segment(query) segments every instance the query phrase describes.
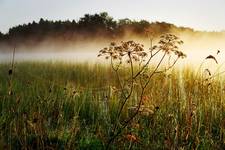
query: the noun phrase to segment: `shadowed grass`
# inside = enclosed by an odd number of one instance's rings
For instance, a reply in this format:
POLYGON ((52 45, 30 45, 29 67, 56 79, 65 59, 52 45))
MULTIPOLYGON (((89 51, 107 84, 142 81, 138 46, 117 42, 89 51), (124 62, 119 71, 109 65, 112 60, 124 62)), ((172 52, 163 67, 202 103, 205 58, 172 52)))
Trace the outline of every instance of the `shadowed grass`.
MULTIPOLYGON (((8 75, 9 64, 3 64, 0 65, 0 141, 1 149, 35 149, 104 149, 107 141, 112 131, 113 123, 116 119, 116 112, 120 99, 120 95, 115 77, 112 70, 107 65, 82 63, 80 64, 50 63, 26 62, 15 64, 13 80, 13 95, 8 95, 9 78, 8 75)), ((149 115, 145 115, 139 114, 135 119, 125 130, 122 136, 117 139, 111 149, 142 149, 146 148, 157 149, 171 149, 181 148, 190 149, 194 148, 201 149, 224 149, 225 120, 224 101, 224 79, 219 77, 211 82, 207 82, 200 76, 195 76, 195 72, 188 68, 181 70, 174 70, 169 74, 159 74, 154 77, 147 90, 145 101, 145 105, 151 106, 153 112, 149 115)), ((132 101, 126 107, 133 106, 135 103, 140 91, 136 90, 132 96, 132 101)), ((130 115, 128 109, 125 109, 121 118, 130 115)), ((123 74, 126 75, 126 69, 123 74)))

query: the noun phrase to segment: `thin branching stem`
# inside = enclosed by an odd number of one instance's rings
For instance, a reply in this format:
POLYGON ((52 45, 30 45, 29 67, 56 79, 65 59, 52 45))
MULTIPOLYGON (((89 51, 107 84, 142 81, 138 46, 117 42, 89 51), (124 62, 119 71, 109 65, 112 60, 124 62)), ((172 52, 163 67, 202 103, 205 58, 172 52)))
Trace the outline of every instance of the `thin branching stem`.
POLYGON ((119 118, 117 119, 119 119, 123 109, 126 103, 132 94, 134 85, 133 73, 134 74, 133 68, 133 64, 130 54, 129 56, 130 63, 131 75, 131 88, 128 95, 126 96, 124 101, 123 102, 121 106, 117 117, 119 118))
POLYGON ((183 58, 187 56, 178 50, 177 44, 181 44, 183 42, 178 40, 176 36, 171 34, 167 34, 164 36, 162 36, 157 46, 152 47, 152 38, 150 38, 150 52, 145 52, 142 46, 132 41, 122 42, 122 46, 114 46, 117 44, 110 44, 114 47, 105 48, 100 51, 100 55, 106 55, 110 54, 111 60, 111 65, 116 74, 122 94, 122 100, 119 106, 117 114, 117 118, 113 130, 113 134, 107 143, 106 148, 107 149, 109 148, 111 143, 119 136, 128 125, 138 114, 143 103, 142 103, 145 92, 152 78, 156 74, 165 72, 173 67, 177 62, 180 57, 183 58), (139 87, 141 92, 138 97, 137 106, 134 113, 130 116, 122 123, 120 120, 121 115, 128 101, 132 95, 135 83, 139 81, 140 85, 139 87), (119 58, 119 60, 124 60, 122 59, 128 56, 128 63, 130 63, 130 74, 128 78, 125 78, 123 84, 120 78, 119 71, 120 64, 115 67, 112 60, 119 58), (159 70, 160 67, 167 54, 172 53, 177 56, 177 57, 172 64, 168 64, 165 69, 159 70), (163 55, 153 70, 148 73, 148 68, 149 70, 150 63, 155 56, 162 51, 163 55), (139 63, 137 72, 135 72, 134 67, 134 61, 139 63), (146 56, 148 58, 147 62, 143 61, 146 56), (127 91, 125 88, 126 84, 128 87, 127 91), (157 47, 159 49, 154 51, 157 47), (147 77, 146 79, 145 74, 147 77))
POLYGON ((172 63, 174 64, 172 64, 167 68, 163 69, 165 70, 156 71, 155 73, 161 73, 166 72, 172 68, 174 67, 174 66, 177 62, 179 58, 178 56, 175 61, 172 63))
POLYGON ((138 71, 140 72, 137 72, 135 76, 134 75, 133 79, 136 79, 144 70, 149 64, 153 57, 161 51, 162 50, 160 50, 156 51, 153 55, 151 52, 151 55, 149 59, 148 60, 145 65, 142 66, 141 70, 138 71))

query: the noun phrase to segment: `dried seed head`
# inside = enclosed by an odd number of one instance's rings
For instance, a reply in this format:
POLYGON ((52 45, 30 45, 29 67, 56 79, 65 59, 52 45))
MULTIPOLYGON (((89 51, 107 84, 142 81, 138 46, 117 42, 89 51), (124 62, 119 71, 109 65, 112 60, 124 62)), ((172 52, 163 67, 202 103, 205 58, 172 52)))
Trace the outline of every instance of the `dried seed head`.
POLYGON ((218 63, 217 59, 212 55, 207 56, 205 59, 213 59, 218 65, 218 63))
POLYGON ((12 75, 13 71, 14 70, 10 69, 9 68, 8 75, 12 75))

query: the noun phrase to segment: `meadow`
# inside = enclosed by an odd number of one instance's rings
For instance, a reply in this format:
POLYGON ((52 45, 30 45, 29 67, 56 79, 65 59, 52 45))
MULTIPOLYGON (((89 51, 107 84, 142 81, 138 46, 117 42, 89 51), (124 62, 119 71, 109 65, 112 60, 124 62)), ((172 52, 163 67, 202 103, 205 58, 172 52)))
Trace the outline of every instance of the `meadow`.
MULTIPOLYGON (((211 149, 225 149, 225 110, 224 100, 225 92, 224 85, 225 81, 223 76, 216 76, 215 78, 206 80, 203 75, 187 67, 182 69, 176 68, 167 73, 158 74, 152 78, 146 90, 143 103, 148 109, 148 113, 139 113, 133 119, 121 132, 107 148, 107 144, 112 134, 115 122, 117 118, 117 110, 121 100, 118 82, 115 74, 109 65, 88 63, 74 63, 52 62, 25 62, 15 63, 13 73, 9 73, 10 64, 4 63, 0 64, 0 149, 107 149, 211 149)), ((136 98, 140 93, 139 89, 134 88, 131 98, 124 108, 120 117, 121 122, 127 118, 130 114, 129 108, 135 105, 137 101, 136 98)), ((126 70, 124 70, 122 76, 126 74, 126 70)))

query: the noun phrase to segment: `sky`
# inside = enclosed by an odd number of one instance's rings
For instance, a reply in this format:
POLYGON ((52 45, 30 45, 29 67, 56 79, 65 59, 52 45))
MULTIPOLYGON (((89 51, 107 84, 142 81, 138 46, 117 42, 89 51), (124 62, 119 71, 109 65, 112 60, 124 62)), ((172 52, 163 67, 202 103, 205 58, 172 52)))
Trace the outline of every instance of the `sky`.
POLYGON ((102 12, 108 12, 110 16, 116 19, 128 18, 138 20, 144 19, 151 22, 158 21, 163 21, 174 24, 178 26, 190 27, 197 30, 208 31, 218 31, 225 30, 225 0, 0 0, 0 31, 4 33, 8 32, 8 28, 21 24, 28 23, 34 21, 38 21, 42 18, 52 20, 77 20, 85 14, 92 14, 102 12))

